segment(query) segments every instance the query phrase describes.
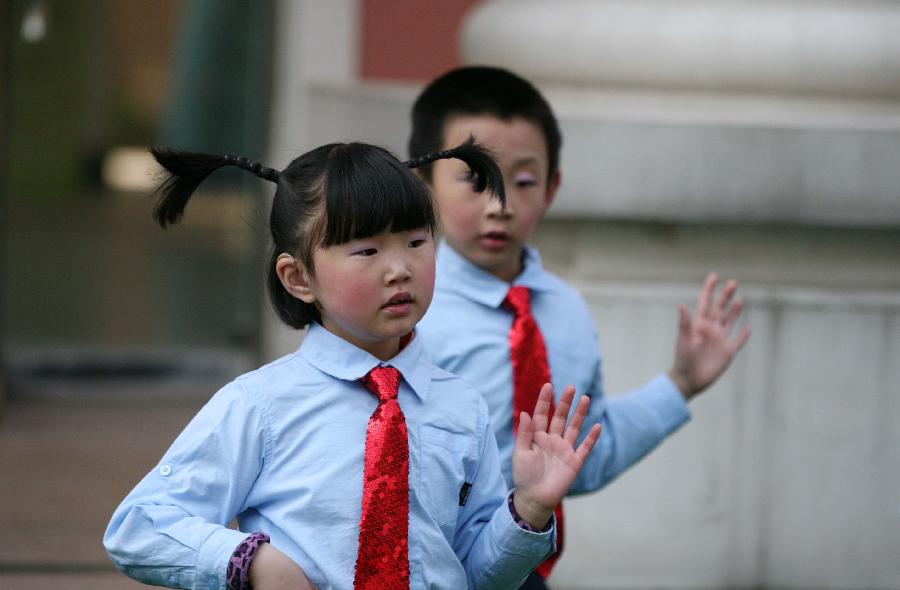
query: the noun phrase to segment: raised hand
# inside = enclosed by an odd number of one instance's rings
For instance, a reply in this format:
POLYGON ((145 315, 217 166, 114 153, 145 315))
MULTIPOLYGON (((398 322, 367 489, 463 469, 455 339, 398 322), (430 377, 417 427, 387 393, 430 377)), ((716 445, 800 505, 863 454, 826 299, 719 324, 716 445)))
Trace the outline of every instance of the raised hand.
POLYGON ((750 328, 745 325, 733 339, 731 334, 743 308, 743 300, 732 301, 739 285, 734 279, 726 281, 717 299, 715 293, 718 281, 717 275, 709 273, 700 291, 693 318, 685 305, 679 305, 679 323, 674 363, 668 374, 688 401, 712 384, 727 368, 740 349, 744 346, 750 335, 750 328))
POLYGON ((591 400, 586 396, 581 397, 570 423, 566 427, 566 421, 575 393, 574 387, 570 385, 565 388, 550 420, 549 414, 553 396, 553 387, 548 383, 542 387, 534 412, 533 418, 525 412, 521 413, 512 461, 513 479, 515 488, 514 505, 520 517, 537 529, 544 528, 555 508, 568 490, 598 438, 601 430, 600 424, 594 424, 581 444, 574 449, 591 400))

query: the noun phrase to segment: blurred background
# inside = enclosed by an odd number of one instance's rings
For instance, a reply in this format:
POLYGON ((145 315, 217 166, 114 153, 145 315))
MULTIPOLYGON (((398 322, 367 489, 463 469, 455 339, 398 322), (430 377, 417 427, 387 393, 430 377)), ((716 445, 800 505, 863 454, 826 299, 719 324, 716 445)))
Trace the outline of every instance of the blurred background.
POLYGON ((535 238, 549 268, 574 283, 588 298, 601 334, 608 392, 614 396, 669 368, 679 302, 690 302, 708 270, 739 278, 754 336, 725 377, 692 404, 693 422, 602 492, 568 501, 568 548, 551 582, 555 589, 900 589, 900 44, 900 3, 895 0, 418 0, 96 0, 5 0, 0 41, 0 356, 0 588, 140 588, 113 570, 103 551, 100 538, 114 507, 156 460, 203 402, 233 376, 296 348, 302 335, 278 326, 264 296, 268 187, 238 174, 218 173, 190 204, 183 224, 164 232, 151 223, 155 179, 144 148, 150 144, 245 155, 277 168, 322 142, 356 139, 379 143, 404 156, 410 104, 424 82, 460 63, 504 65, 538 84, 557 111, 564 133, 561 192, 535 238))

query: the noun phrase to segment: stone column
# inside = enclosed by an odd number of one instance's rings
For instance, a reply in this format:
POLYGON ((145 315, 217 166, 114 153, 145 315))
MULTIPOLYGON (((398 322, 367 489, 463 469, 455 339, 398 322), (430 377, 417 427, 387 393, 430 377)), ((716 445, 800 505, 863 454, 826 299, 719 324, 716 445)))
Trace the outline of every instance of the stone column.
POLYGON ((573 281, 586 296, 599 323, 607 391, 612 396, 637 385, 671 363, 676 303, 689 301, 706 270, 740 277, 754 336, 725 378, 693 403, 694 421, 607 489, 569 502, 568 548, 552 581, 554 588, 895 588, 900 577, 898 449, 900 445, 900 163, 900 2, 751 0, 494 0, 482 3, 469 17, 461 39, 466 62, 506 66, 538 84, 559 116, 564 136, 561 192, 535 238, 549 267, 573 281))
POLYGON ((862 225, 900 225, 900 167, 891 163, 900 161, 900 6, 895 2, 669 0, 496 0, 483 3, 468 19, 462 45, 466 62, 501 64, 540 84, 560 116, 566 139, 562 163, 567 181, 555 212, 564 214, 584 212, 640 219, 796 222, 862 225))
MULTIPOLYGON (((281 0, 277 5, 276 43, 274 57, 272 123, 270 131, 269 161, 280 170, 294 158, 317 145, 310 130, 316 118, 312 97, 312 89, 318 84, 344 84, 356 79, 357 63, 359 5, 356 0, 331 0, 327 2, 312 0, 281 0)), ((262 332, 262 355, 265 362, 298 348, 303 333, 286 327, 277 318, 265 296, 262 332)))

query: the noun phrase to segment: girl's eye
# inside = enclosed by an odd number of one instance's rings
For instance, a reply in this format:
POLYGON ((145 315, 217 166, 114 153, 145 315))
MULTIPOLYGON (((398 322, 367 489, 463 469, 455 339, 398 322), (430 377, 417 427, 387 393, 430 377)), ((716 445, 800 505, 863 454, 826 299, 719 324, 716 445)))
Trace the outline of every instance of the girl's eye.
POLYGON ((427 242, 427 240, 422 238, 418 238, 410 241, 409 246, 412 248, 417 248, 423 245, 427 242))
POLYGON ((373 256, 377 253, 377 249, 373 248, 368 248, 359 250, 353 252, 353 256, 359 256, 368 257, 373 256))

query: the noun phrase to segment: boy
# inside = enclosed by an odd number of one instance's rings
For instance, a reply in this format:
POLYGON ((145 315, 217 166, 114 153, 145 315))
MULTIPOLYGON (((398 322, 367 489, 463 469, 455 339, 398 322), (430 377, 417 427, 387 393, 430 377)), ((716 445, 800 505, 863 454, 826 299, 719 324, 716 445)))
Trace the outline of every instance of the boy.
MULTIPOLYGON (((438 256, 436 291, 432 306, 419 326, 419 334, 435 364, 457 374, 480 389, 487 402, 507 482, 511 484, 511 458, 514 445, 515 414, 542 379, 549 377, 559 391, 568 384, 593 398, 588 422, 601 421, 605 432, 568 493, 575 494, 598 490, 631 466, 689 419, 686 402, 714 382, 723 373, 750 335, 746 326, 733 338, 730 334, 742 310, 742 301, 732 302, 738 284, 733 280, 726 282, 718 298, 714 297, 718 277, 710 273, 701 289, 693 317, 682 304, 673 367, 630 393, 604 400, 595 326, 585 302, 575 289, 542 268, 538 252, 526 244, 555 196, 562 179, 558 167, 561 135, 549 104, 530 83, 503 69, 486 67, 461 67, 431 82, 414 102, 409 152, 414 156, 455 145, 471 135, 492 151, 504 175, 507 207, 472 191, 472 177, 465 165, 447 160, 419 170, 438 200, 444 237, 438 256)), ((524 587, 542 588, 553 562, 543 564, 524 587)))

